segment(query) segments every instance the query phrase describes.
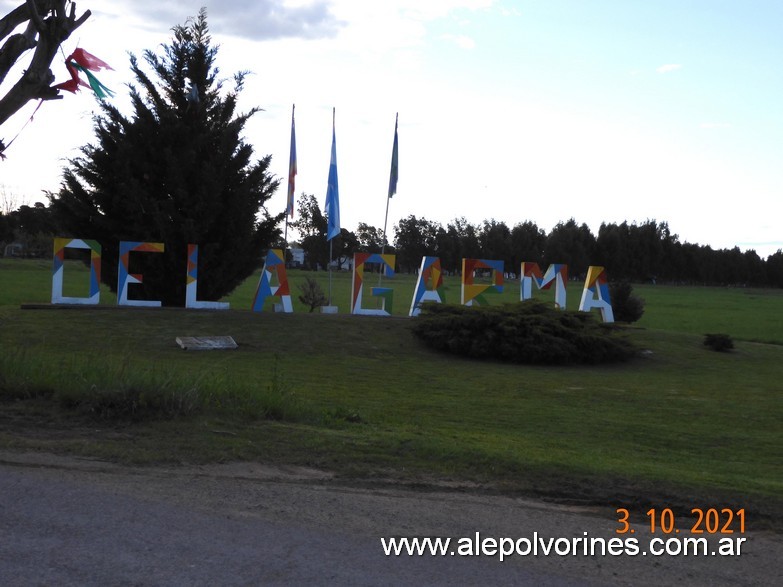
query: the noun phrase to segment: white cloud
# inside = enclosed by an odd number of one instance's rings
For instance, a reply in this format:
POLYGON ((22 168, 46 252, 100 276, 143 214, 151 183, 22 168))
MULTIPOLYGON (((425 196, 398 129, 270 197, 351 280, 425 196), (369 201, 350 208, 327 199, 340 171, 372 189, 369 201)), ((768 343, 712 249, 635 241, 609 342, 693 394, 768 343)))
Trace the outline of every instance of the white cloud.
MULTIPOLYGON (((347 23, 334 16, 329 1, 317 0, 306 2, 288 2, 284 0, 238 0, 204 1, 200 4, 179 0, 170 0, 163 2, 156 0, 137 0, 131 5, 120 8, 123 17, 148 30, 168 30, 175 25, 184 24, 186 19, 196 15, 200 6, 206 6, 210 28, 213 33, 261 41, 290 38, 317 39, 335 37, 347 23)), ((105 7, 103 12, 109 12, 111 8, 105 7)))
POLYGON ((664 74, 681 69, 683 65, 679 64, 664 64, 655 69, 659 74, 664 74))
POLYGON ((397 4, 401 10, 405 12, 407 16, 427 21, 445 17, 457 10, 480 10, 489 8, 493 6, 495 0, 427 0, 425 3, 420 0, 397 0, 392 4, 397 4))
POLYGON ((474 49, 476 45, 475 41, 471 38, 467 36, 463 35, 454 35, 448 34, 441 37, 443 39, 454 43, 458 46, 463 49, 469 50, 474 49))
POLYGON ((506 17, 518 17, 523 15, 522 11, 516 7, 510 8, 504 7, 500 7, 500 12, 501 16, 506 17))

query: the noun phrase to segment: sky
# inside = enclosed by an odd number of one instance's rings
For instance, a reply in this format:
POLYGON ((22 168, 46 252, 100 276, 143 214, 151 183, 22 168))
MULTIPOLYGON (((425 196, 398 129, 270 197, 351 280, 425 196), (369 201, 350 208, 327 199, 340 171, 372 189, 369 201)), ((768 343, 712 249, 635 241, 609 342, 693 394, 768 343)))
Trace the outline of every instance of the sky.
MULTIPOLYGON (((227 79, 240 70, 250 71, 239 106, 264 108, 246 126, 245 137, 259 157, 272 154, 271 171, 281 179, 281 187, 267 205, 272 214, 285 210, 292 104, 296 104, 297 194, 314 194, 323 207, 326 193, 334 107, 342 226, 354 231, 359 222, 384 227, 395 117, 399 113, 399 190, 389 203, 388 233, 400 219, 412 215, 445 224, 459 216, 477 224, 492 218, 510 225, 530 220, 546 231, 571 217, 597 233, 602 222, 666 222, 681 241, 726 248, 755 249, 763 258, 783 248, 783 41, 783 1, 771 0, 312 0, 84 1, 77 2, 77 13, 90 8, 92 15, 63 46, 66 55, 79 45, 114 67, 98 77, 118 94, 113 99, 127 114, 127 84, 132 82, 128 54, 158 49, 171 38, 171 29, 206 6, 212 39, 221 46, 216 63, 227 79)), ((58 190, 62 167, 95 137, 91 120, 96 101, 85 91, 42 106, 24 127, 37 104, 32 103, 0 129, 6 144, 19 133, 0 165, 0 188, 21 204, 45 200, 44 192, 58 190)), ((52 66, 58 81, 68 76, 60 59, 52 66)), ((20 3, 0 0, 2 15, 20 3)), ((10 88, 11 74, 0 90, 10 88)))

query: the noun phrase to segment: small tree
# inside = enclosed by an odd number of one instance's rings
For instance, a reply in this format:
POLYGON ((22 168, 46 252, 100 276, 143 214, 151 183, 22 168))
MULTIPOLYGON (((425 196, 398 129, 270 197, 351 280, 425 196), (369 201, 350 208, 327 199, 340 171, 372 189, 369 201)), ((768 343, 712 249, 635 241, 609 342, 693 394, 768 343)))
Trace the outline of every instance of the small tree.
POLYGON ((141 89, 129 87, 134 115, 129 119, 111 104, 101 103, 102 115, 95 117, 96 144, 82 147, 82 157, 71 160, 58 195, 49 195, 56 215, 69 236, 96 239, 103 245, 103 282, 116 291, 118 244, 119 240, 164 242, 165 253, 143 255, 144 297, 163 301, 165 305, 183 305, 185 297, 187 244, 199 244, 199 296, 203 299, 218 299, 230 292, 261 264, 262 254, 280 234, 276 226, 282 216, 270 217, 262 207, 280 183, 268 172, 271 156, 252 163, 253 148, 240 137, 247 120, 259 109, 236 115, 237 98, 243 87, 244 73, 234 74, 234 91, 224 92, 215 63, 217 51, 208 34, 206 12, 203 8, 197 17, 173 28, 173 40, 163 47, 163 56, 145 50, 144 59, 157 80, 147 75, 134 55, 130 66, 141 89))
POLYGON ((324 305, 327 303, 327 299, 322 289, 317 281, 310 277, 305 277, 305 282, 298 285, 298 287, 301 293, 298 298, 302 303, 309 307, 309 311, 312 313, 316 308, 324 305))

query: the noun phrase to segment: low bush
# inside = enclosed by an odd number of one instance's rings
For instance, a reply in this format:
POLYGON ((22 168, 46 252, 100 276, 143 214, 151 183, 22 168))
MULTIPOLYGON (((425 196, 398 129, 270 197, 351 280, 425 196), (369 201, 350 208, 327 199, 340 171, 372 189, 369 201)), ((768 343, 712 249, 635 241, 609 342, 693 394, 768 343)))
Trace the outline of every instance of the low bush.
POLYGON ((592 314, 555 309, 551 304, 533 300, 499 306, 471 307, 443 304, 424 304, 421 315, 414 320, 413 333, 431 348, 475 359, 495 359, 510 362, 532 364, 566 364, 581 363, 594 364, 627 360, 637 352, 632 344, 618 333, 618 328, 597 322, 592 314))
POLYGON ((703 344, 715 351, 722 352, 727 352, 735 347, 732 339, 730 335, 717 333, 715 334, 706 334, 704 338, 703 344))

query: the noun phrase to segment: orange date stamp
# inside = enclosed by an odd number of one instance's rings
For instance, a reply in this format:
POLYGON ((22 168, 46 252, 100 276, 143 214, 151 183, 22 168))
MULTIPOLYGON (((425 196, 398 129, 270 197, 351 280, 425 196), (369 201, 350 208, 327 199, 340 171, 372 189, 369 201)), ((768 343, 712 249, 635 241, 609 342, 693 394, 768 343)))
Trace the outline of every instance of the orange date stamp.
MULTIPOLYGON (((710 508, 692 508, 686 522, 678 524, 678 515, 670 508, 657 509, 652 508, 645 512, 650 534, 661 533, 667 535, 685 532, 697 535, 714 535, 745 534, 745 509, 718 508, 712 507, 710 508)), ((625 508, 617 508, 616 512, 618 515, 617 522, 620 526, 615 530, 616 534, 632 534, 636 531, 630 524, 630 511, 625 508)))

